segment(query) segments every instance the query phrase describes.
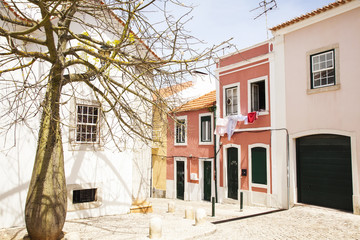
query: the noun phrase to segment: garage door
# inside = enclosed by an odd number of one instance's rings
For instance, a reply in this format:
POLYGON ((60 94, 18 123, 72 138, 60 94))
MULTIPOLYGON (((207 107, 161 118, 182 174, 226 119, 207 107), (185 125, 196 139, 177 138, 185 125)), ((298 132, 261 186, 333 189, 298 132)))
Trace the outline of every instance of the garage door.
POLYGON ((297 139, 297 170, 298 202, 339 209, 352 211, 352 182, 351 159, 351 154, 350 137, 335 135, 313 135, 297 139))

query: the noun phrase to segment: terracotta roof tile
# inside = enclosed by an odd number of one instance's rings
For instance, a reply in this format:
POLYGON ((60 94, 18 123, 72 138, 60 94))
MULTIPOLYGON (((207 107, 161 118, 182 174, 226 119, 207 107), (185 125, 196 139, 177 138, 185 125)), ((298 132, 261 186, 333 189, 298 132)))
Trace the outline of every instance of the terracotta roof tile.
POLYGON ((216 101, 216 92, 215 90, 202 96, 196 99, 190 101, 185 104, 174 110, 174 112, 181 112, 197 110, 207 108, 213 106, 216 101))
POLYGON ((331 3, 321 8, 319 8, 311 12, 307 13, 295 18, 288 21, 280 24, 272 28, 270 28, 271 31, 275 31, 286 27, 309 18, 327 11, 345 4, 349 2, 355 1, 353 0, 338 0, 338 1, 331 3))
MULTIPOLYGON (((192 81, 188 81, 183 83, 174 85, 169 87, 159 89, 158 93, 162 98, 166 98, 175 94, 179 92, 192 86, 193 86, 193 82, 192 81)), ((155 101, 157 99, 157 95, 156 97, 155 93, 153 97, 155 101)))

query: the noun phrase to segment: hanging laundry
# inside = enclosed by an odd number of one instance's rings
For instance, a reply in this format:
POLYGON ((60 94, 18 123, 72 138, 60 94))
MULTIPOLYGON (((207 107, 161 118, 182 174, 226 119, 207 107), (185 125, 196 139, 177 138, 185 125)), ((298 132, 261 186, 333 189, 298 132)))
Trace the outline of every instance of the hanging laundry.
POLYGON ((258 119, 258 115, 257 112, 252 112, 248 113, 248 123, 252 123, 256 120, 258 119))
POLYGON ((217 118, 216 125, 215 134, 220 136, 224 136, 224 135, 227 131, 228 118, 217 118))
POLYGON ((238 121, 245 121, 247 118, 248 117, 240 114, 238 115, 233 115, 228 117, 227 131, 228 139, 229 141, 234 132, 238 121))

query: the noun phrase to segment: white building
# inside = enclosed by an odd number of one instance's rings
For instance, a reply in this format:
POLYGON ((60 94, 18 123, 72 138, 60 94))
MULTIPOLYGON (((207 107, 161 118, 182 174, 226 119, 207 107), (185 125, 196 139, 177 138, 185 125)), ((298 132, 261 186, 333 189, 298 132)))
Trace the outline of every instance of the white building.
MULTIPOLYGON (((63 86, 61 104, 62 135, 64 155, 66 180, 68 196, 67 219, 101 216, 105 215, 127 213, 133 201, 146 200, 150 194, 151 158, 151 148, 142 142, 139 137, 125 135, 124 126, 120 126, 111 111, 106 111, 109 107, 97 97, 87 85, 81 82, 63 86)), ((42 90, 39 95, 31 93, 34 98, 32 102, 27 102, 26 92, 22 92, 16 96, 10 93, 15 90, 14 82, 23 80, 20 70, 14 74, 1 74, 0 79, 0 106, 2 117, 0 141, 0 203, 0 228, 25 225, 24 214, 26 197, 34 163, 37 145, 37 140, 41 113, 38 108, 44 95, 42 90), (22 118, 22 114, 29 109, 34 112, 28 114, 31 118, 22 118), (17 116, 14 111, 9 111, 9 107, 18 108, 17 116)), ((99 28, 87 29, 78 24, 71 25, 71 30, 76 33, 86 33, 96 35, 104 22, 115 24, 121 30, 122 26, 120 21, 113 13, 108 13, 106 20, 84 15, 78 17, 95 26, 99 25, 99 28)), ((122 96, 129 108, 137 109, 143 121, 151 123, 151 111, 143 106, 141 101, 134 95, 127 93, 122 96)), ((27 79, 31 82, 37 82, 51 69, 43 62, 37 61, 33 66, 27 79)), ((10 6, 1 1, 0 6, 0 13, 12 19, 23 21, 10 6)), ((139 54, 144 51, 150 52, 153 57, 157 58, 143 43, 135 39, 135 47, 139 54)), ((123 79, 122 71, 114 70, 109 73, 114 79, 121 80, 125 84, 130 79, 123 79)), ((114 37, 112 33, 104 31, 100 33, 102 38, 113 42, 114 37)), ((82 68, 68 68, 69 73, 84 71, 82 68)), ((0 37, 1 46, 7 46, 5 37, 0 37)), ((9 28, 9 24, 0 21, 2 28, 9 28)), ((32 44, 22 44, 25 49, 33 48, 32 44)), ((123 120, 130 124, 132 120, 125 116, 123 120)), ((43 33, 38 31, 39 37, 43 33)))

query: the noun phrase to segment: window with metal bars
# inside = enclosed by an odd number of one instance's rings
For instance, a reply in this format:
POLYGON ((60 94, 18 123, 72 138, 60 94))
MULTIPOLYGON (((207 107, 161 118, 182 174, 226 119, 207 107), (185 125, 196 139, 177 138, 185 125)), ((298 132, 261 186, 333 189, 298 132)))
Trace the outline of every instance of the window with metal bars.
POLYGON ((92 189, 88 189, 74 190, 73 193, 73 204, 91 202, 93 202, 97 200, 96 197, 97 189, 95 188, 90 188, 92 189))
POLYGON ((76 110, 77 115, 76 120, 77 118, 76 137, 76 142, 81 143, 98 143, 99 141, 99 108, 95 106, 79 105, 77 105, 77 112, 76 110))

